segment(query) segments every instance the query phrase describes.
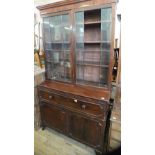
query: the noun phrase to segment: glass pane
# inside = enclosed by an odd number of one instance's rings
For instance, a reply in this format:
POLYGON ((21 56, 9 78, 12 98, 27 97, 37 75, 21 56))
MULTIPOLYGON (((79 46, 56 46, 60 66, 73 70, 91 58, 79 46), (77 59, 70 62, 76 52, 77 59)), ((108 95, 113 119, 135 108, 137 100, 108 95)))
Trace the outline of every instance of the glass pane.
POLYGON ((69 20, 69 16, 67 15, 62 15, 62 31, 63 41, 65 42, 69 42, 70 36, 70 29, 69 20))
POLYGON ((50 42, 50 29, 49 22, 49 18, 44 18, 43 20, 44 34, 44 41, 46 42, 50 42))
POLYGON ((110 50, 110 43, 102 43, 102 50, 110 50))
POLYGON ((63 25, 69 25, 69 18, 68 14, 64 14, 66 15, 62 15, 62 21, 63 25))
POLYGON ((80 62, 83 61, 83 54, 84 56, 83 51, 78 51, 76 54, 76 60, 78 64, 80 62))
POLYGON ((53 59, 52 60, 54 64, 59 63, 60 63, 60 61, 61 57, 64 57, 62 56, 61 55, 61 52, 59 52, 53 51, 52 53, 52 57, 53 59))
POLYGON ((47 61, 50 61, 52 58, 52 51, 50 50, 46 50, 46 55, 45 53, 47 61))
POLYGON ((63 26, 62 29, 62 33, 63 41, 65 42, 69 42, 70 36, 70 27, 68 26, 63 26))
POLYGON ((83 42, 84 40, 84 25, 80 24, 78 25, 76 25, 76 41, 79 42, 83 42))
POLYGON ((103 86, 107 86, 108 80, 108 68, 102 68, 101 70, 100 81, 100 85, 103 86))
POLYGON ((69 15, 67 14, 63 15, 53 16, 46 18, 44 18, 44 27, 45 37, 46 45, 45 43, 46 51, 45 49, 46 54, 47 64, 46 66, 47 70, 47 75, 49 79, 51 79, 63 81, 70 81, 71 79, 71 73, 70 54, 70 33, 71 31, 70 26, 69 15))
POLYGON ((62 15, 62 29, 63 43, 62 48, 63 46, 62 50, 63 48, 63 62, 64 70, 65 78, 64 76, 65 80, 66 80, 70 79, 71 73, 70 53, 70 39, 71 29, 70 24, 69 17, 66 13, 66 15, 62 15))
POLYGON ((76 30, 76 42, 82 42, 83 44, 84 38, 84 12, 78 12, 76 13, 75 14, 75 22, 76 28, 75 26, 76 30))
POLYGON ((45 51, 47 49, 51 49, 51 43, 50 45, 51 41, 50 31, 49 18, 47 17, 45 18, 43 18, 43 26, 44 32, 43 30, 44 41, 44 45, 45 51))
POLYGON ((52 43, 52 50, 53 50, 61 51, 62 49, 62 45, 64 44, 60 43, 52 43))
POLYGON ((51 72, 51 79, 58 80, 63 80, 64 82, 64 78, 65 72, 64 74, 64 69, 63 65, 58 64, 54 63, 56 64, 53 64, 51 72))
MULTIPOLYGON (((45 17, 47 18, 43 18, 43 29, 44 43, 44 48, 47 61, 50 61, 51 59, 51 41, 50 30, 49 17, 45 17)), ((47 66, 48 70, 51 68, 49 63, 47 66)), ((48 75, 49 77, 49 74, 48 75)))
POLYGON ((112 13, 112 9, 110 8, 103 8, 101 11, 101 18, 102 22, 100 23, 102 23, 101 28, 101 34, 102 42, 101 49, 102 47, 101 56, 102 54, 101 59, 101 66, 102 64, 100 71, 100 85, 104 87, 105 86, 108 84, 108 67, 110 60, 110 56, 111 40, 111 27, 112 13))
POLYGON ((110 59, 110 51, 103 51, 102 54, 101 64, 104 65, 109 65, 110 59))
POLYGON ((86 66, 84 69, 84 80, 89 81, 95 82, 99 82, 99 77, 100 77, 99 73, 100 75, 99 67, 86 66))
POLYGON ((84 55, 84 61, 88 62, 92 64, 99 64, 100 62, 100 51, 94 51, 96 52, 90 51, 86 52, 85 50, 84 55))
POLYGON ((76 49, 79 50, 83 50, 84 48, 84 43, 76 43, 76 49))
POLYGON ((75 20, 76 24, 80 23, 84 23, 84 12, 78 12, 76 13, 75 14, 75 20))
POLYGON ((64 49, 64 59, 68 61, 70 61, 70 51, 68 50, 65 51, 64 49))
POLYGON ((61 30, 62 32, 61 25, 61 16, 52 16, 54 17, 50 17, 50 22, 51 34, 52 42, 61 42, 62 40, 62 36, 61 32, 62 34, 61 30))
POLYGON ((75 78, 77 78, 77 82, 79 82, 83 80, 83 76, 84 68, 83 66, 77 65, 76 68, 76 73, 77 77, 75 78))
POLYGON ((101 15, 102 21, 111 21, 112 17, 110 16, 112 16, 111 11, 112 13, 111 8, 103 8, 101 12, 101 15))
POLYGON ((52 46, 50 42, 45 42, 44 45, 45 50, 51 50, 52 47, 50 46, 52 46))
POLYGON ((76 70, 76 79, 77 83, 83 83, 84 79, 84 66, 82 65, 83 63, 84 53, 83 55, 84 51, 83 52, 84 48, 84 12, 79 12, 75 13, 75 26, 76 42, 76 65, 77 63, 76 70))
POLYGON ((51 63, 47 63, 46 66, 47 74, 47 78, 50 79, 51 75, 51 70, 52 66, 51 63))
POLYGON ((63 50, 68 50, 66 51, 70 50, 70 43, 63 43, 62 46, 63 50))
POLYGON ((107 22, 102 22, 102 41, 110 41, 111 39, 111 23, 107 22))
POLYGON ((111 40, 111 8, 106 8, 102 9, 102 15, 101 13, 102 18, 101 16, 102 23, 101 27, 102 35, 102 41, 105 42, 110 42, 111 40))

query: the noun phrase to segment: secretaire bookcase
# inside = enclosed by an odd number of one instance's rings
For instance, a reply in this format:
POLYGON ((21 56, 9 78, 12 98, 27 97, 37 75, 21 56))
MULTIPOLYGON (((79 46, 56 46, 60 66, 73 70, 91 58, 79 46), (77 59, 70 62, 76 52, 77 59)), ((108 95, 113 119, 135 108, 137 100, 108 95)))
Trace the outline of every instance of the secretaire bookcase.
POLYGON ((43 37, 43 42, 46 59, 45 71, 46 80, 38 86, 39 101, 41 116, 41 122, 42 128, 49 127, 89 146, 95 149, 97 154, 102 154, 107 150, 108 118, 108 114, 110 110, 109 105, 111 82, 114 39, 115 2, 115 0, 67 0, 65 1, 58 2, 37 7, 40 11, 42 17, 43 37))

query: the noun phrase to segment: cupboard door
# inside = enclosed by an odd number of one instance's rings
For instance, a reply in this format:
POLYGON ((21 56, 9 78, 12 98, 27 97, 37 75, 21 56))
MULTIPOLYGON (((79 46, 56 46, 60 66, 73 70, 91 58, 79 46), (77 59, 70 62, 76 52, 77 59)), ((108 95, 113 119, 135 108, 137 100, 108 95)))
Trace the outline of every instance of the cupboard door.
POLYGON ((112 11, 111 7, 106 7, 108 8, 100 8, 93 10, 87 10, 79 11, 75 12, 75 42, 76 64, 76 82, 79 84, 89 85, 93 86, 102 87, 108 87, 109 70, 110 58, 111 40, 112 18, 112 11))
POLYGON ((99 123, 98 121, 92 120, 89 119, 82 116, 77 115, 75 114, 71 114, 70 116, 69 135, 75 139, 76 139, 89 145, 94 147, 95 148, 102 149, 103 139, 103 134, 104 128, 103 124, 99 123))
POLYGON ((71 44, 71 22, 70 15, 69 13, 65 13, 63 14, 55 15, 43 18, 43 22, 44 48, 46 55, 46 62, 47 78, 50 79, 61 81, 65 81, 69 82, 72 80, 71 69, 71 44))
POLYGON ((60 131, 61 132, 65 133, 66 131, 66 124, 67 116, 66 112, 61 109, 54 106, 48 105, 48 103, 41 103, 41 108, 40 106, 41 114, 42 123, 50 127, 60 131))

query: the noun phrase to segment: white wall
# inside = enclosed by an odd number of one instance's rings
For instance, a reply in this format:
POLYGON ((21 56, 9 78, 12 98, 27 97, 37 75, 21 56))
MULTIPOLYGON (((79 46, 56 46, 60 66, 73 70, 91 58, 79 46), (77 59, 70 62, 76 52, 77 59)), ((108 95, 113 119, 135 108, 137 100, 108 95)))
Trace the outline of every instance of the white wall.
POLYGON ((50 3, 58 2, 59 1, 64 1, 62 0, 34 0, 35 6, 42 5, 50 3))
POLYGON ((117 15, 120 14, 121 14, 121 4, 120 0, 119 1, 117 4, 116 9, 115 23, 115 39, 118 39, 118 48, 120 44, 120 34, 121 26, 121 22, 118 20, 117 15))

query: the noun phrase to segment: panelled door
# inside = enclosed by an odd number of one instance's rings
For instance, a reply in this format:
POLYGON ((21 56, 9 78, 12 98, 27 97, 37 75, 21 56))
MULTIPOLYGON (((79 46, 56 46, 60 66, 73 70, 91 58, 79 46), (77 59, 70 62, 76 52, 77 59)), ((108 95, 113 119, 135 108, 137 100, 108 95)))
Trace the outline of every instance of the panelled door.
POLYGON ((51 104, 43 102, 40 105, 41 117, 43 125, 44 124, 61 132, 66 133, 66 132, 67 126, 66 128, 67 122, 67 113, 63 110, 62 109, 55 106, 50 103, 51 104))
POLYGON ((103 139, 104 125, 98 121, 89 119, 77 114, 70 114, 69 119, 69 136, 71 136, 71 137, 87 144, 96 148, 102 149, 101 147, 103 143, 103 139))

